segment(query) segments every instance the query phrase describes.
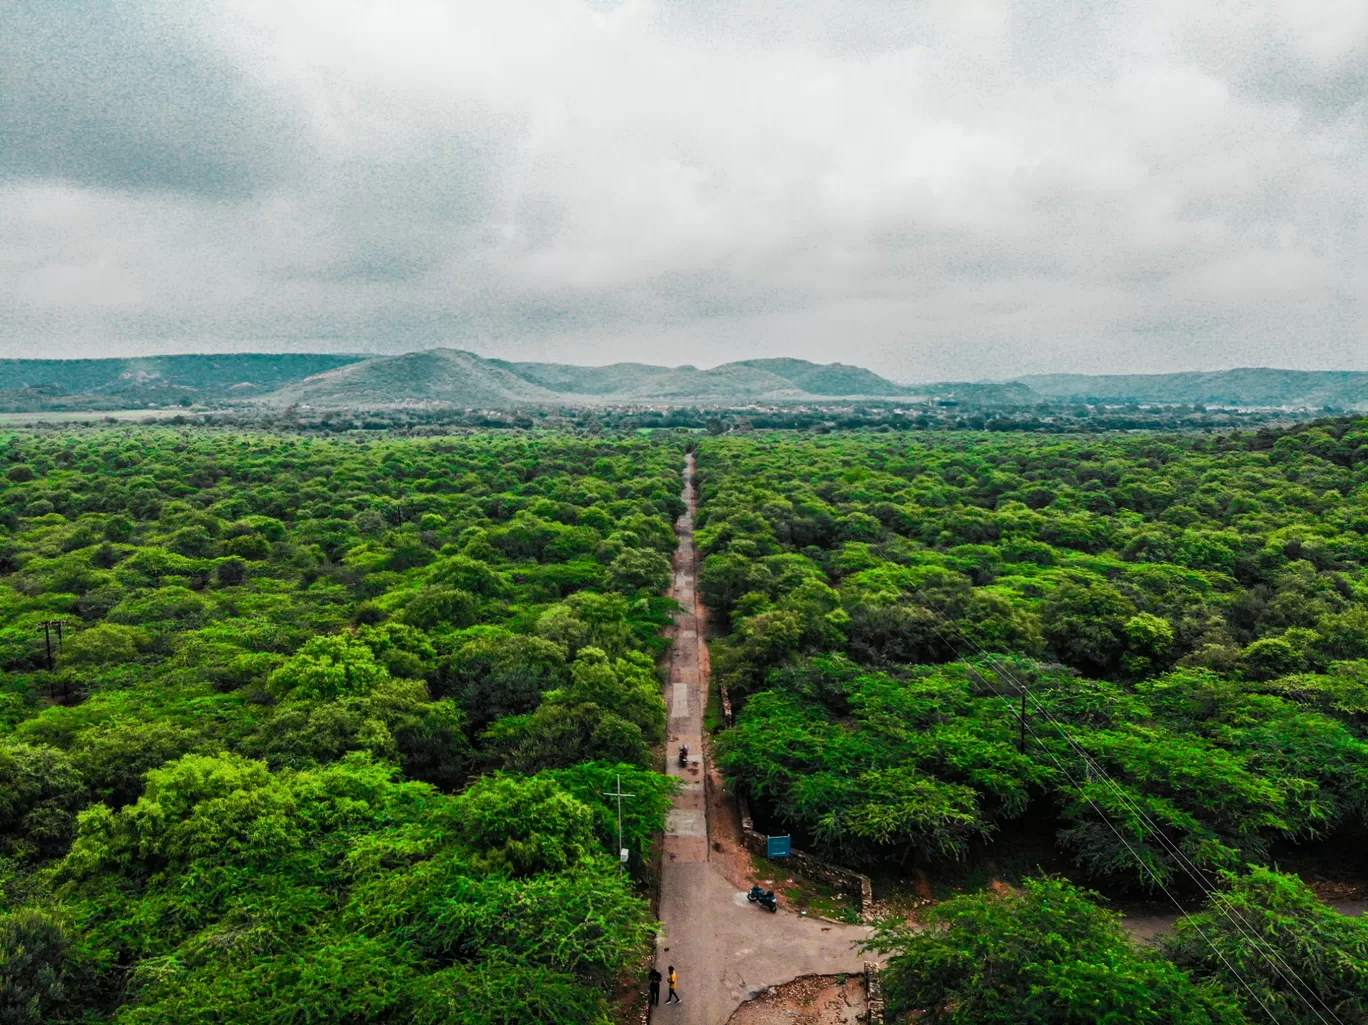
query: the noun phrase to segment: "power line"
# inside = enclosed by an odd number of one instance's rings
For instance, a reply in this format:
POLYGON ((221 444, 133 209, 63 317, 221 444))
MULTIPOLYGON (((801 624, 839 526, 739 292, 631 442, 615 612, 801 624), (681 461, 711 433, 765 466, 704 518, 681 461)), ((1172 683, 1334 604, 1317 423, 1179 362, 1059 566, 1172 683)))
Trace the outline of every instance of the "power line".
MULTIPOLYGON (((1084 788, 1080 787, 1056 755, 1050 750, 1027 722, 1024 709, 1027 700, 1057 731, 1083 762, 1090 775, 1094 772, 1131 811, 1140 816, 1167 852, 1178 861, 1179 866, 1206 894, 1215 908, 1224 914, 1238 932, 1322 1022, 1329 1025, 1310 999, 1297 986, 1304 988, 1337 1024, 1339 1017, 1286 962, 1278 951, 1260 940, 1239 918, 1224 906, 1213 881, 1204 876, 1177 845, 1170 841, 1142 808, 1128 797, 1112 777, 1068 735, 1064 727, 1009 671, 999 671, 1020 688, 1023 701, 1021 723, 1069 781, 1117 837, 1140 866, 1148 872, 1155 883, 1274 1022, 1279 1022, 1269 1007, 1163 883, 1156 872, 1140 856, 1084 788)), ((981 656, 991 661, 994 656, 961 630, 949 623, 919 588, 913 590, 937 620, 949 626, 978 650, 981 656)), ((1011 700, 984 677, 980 677, 1010 709, 1011 700)), ((962 657, 960 649, 937 627, 936 632, 954 652, 962 657)))
MULTIPOLYGON (((1168 837, 1138 802, 1131 798, 1115 779, 1098 765, 1093 757, 1068 735, 1062 723, 1042 705, 1032 699, 1036 706, 1082 760, 1090 776, 1095 768, 1103 783, 1131 810, 1142 818, 1160 844, 1190 879, 1202 888, 1207 898, 1226 918, 1236 930, 1308 1006, 1322 1022, 1326 1021, 1306 995, 1298 989, 1298 985, 1304 988, 1336 1022, 1340 1021, 1337 1015, 1286 961, 1278 950, 1263 940, 1235 913, 1225 906, 1226 896, 1220 892, 1215 881, 1193 862, 1182 847, 1168 837)), ((1011 679, 1011 673, 1003 673, 1011 679)))

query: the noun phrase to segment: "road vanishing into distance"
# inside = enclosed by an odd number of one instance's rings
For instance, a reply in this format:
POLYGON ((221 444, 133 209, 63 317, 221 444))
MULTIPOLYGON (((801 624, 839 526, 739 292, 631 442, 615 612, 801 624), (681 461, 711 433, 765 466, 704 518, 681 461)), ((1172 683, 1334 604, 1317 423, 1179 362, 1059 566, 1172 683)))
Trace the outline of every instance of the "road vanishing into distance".
POLYGON ((721 859, 713 860, 711 815, 703 743, 703 719, 708 697, 709 665, 697 587, 698 557, 694 539, 696 500, 694 455, 688 454, 684 471, 683 497, 688 507, 676 524, 678 538, 671 595, 678 603, 665 696, 668 710, 667 772, 683 781, 668 818, 663 844, 660 902, 662 930, 657 939, 656 964, 663 976, 672 964, 678 974, 681 1003, 652 1008, 652 1022, 694 1025, 723 1025, 740 1004, 768 986, 784 983, 804 975, 861 972, 864 960, 856 945, 871 932, 868 928, 804 917, 782 907, 776 915, 747 903, 745 889, 722 871, 721 859), (678 766, 677 751, 682 744, 690 750, 687 768, 678 766))

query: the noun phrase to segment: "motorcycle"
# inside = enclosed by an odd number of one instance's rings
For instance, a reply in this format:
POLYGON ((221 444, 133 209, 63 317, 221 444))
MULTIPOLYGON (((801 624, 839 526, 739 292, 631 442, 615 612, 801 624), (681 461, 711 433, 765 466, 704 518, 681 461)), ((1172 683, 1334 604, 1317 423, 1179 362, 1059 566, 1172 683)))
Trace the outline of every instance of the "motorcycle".
POLYGON ((682 768, 687 768, 688 764, 688 750, 687 746, 680 746, 678 753, 678 765, 682 768))
POLYGON ((767 891, 757 885, 752 887, 747 896, 747 900, 764 908, 772 913, 777 912, 777 898, 773 891, 767 891))

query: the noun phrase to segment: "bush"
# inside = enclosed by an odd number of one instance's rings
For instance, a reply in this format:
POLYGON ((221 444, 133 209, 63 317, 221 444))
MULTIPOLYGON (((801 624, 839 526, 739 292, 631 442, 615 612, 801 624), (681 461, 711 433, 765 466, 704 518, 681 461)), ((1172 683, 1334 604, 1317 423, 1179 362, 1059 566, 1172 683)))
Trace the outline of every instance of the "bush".
POLYGON ((1205 911, 1179 920, 1174 932, 1164 937, 1164 949, 1181 966, 1197 977, 1219 983, 1242 1002, 1252 1022, 1271 1018, 1296 1025, 1319 1025, 1328 1019, 1354 1023, 1368 1020, 1368 920, 1348 917, 1322 903, 1299 878, 1256 866, 1246 875, 1225 874, 1222 889, 1214 892, 1205 911))
POLYGON ((147 634, 138 628, 114 623, 103 623, 71 635, 65 640, 62 652, 62 663, 71 666, 105 666, 133 661, 150 641, 147 634))
POLYGON ((944 1025, 1110 1025, 1117 1022, 1159 1025, 1244 1025, 1245 1019, 1233 1002, 1214 988, 1197 982, 1168 962, 1135 944, 1120 925, 1119 916, 1097 906, 1097 897, 1060 879, 1026 879, 1021 890, 1004 896, 977 894, 956 897, 935 907, 928 915, 931 928, 915 932, 903 925, 881 926, 871 946, 892 956, 882 976, 888 1011, 894 1016, 915 1012, 944 1025))

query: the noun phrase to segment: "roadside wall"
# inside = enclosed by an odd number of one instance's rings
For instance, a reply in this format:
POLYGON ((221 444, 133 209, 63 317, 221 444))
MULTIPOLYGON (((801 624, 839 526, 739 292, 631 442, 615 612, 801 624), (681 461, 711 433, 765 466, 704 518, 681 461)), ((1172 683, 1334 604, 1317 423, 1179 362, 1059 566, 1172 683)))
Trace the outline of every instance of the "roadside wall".
POLYGON ((867 1004, 867 1020, 870 1025, 883 1025, 885 1018, 885 1004, 882 994, 879 976, 879 966, 871 962, 864 962, 865 985, 867 1004))
MULTIPOLYGON (((807 852, 794 848, 790 856, 782 860, 796 872, 806 877, 837 887, 859 908, 861 919, 865 920, 872 906, 872 885, 868 876, 821 859, 807 852)), ((744 798, 737 798, 741 819, 743 845, 753 853, 763 857, 767 855, 767 837, 755 830, 748 805, 744 798)))

